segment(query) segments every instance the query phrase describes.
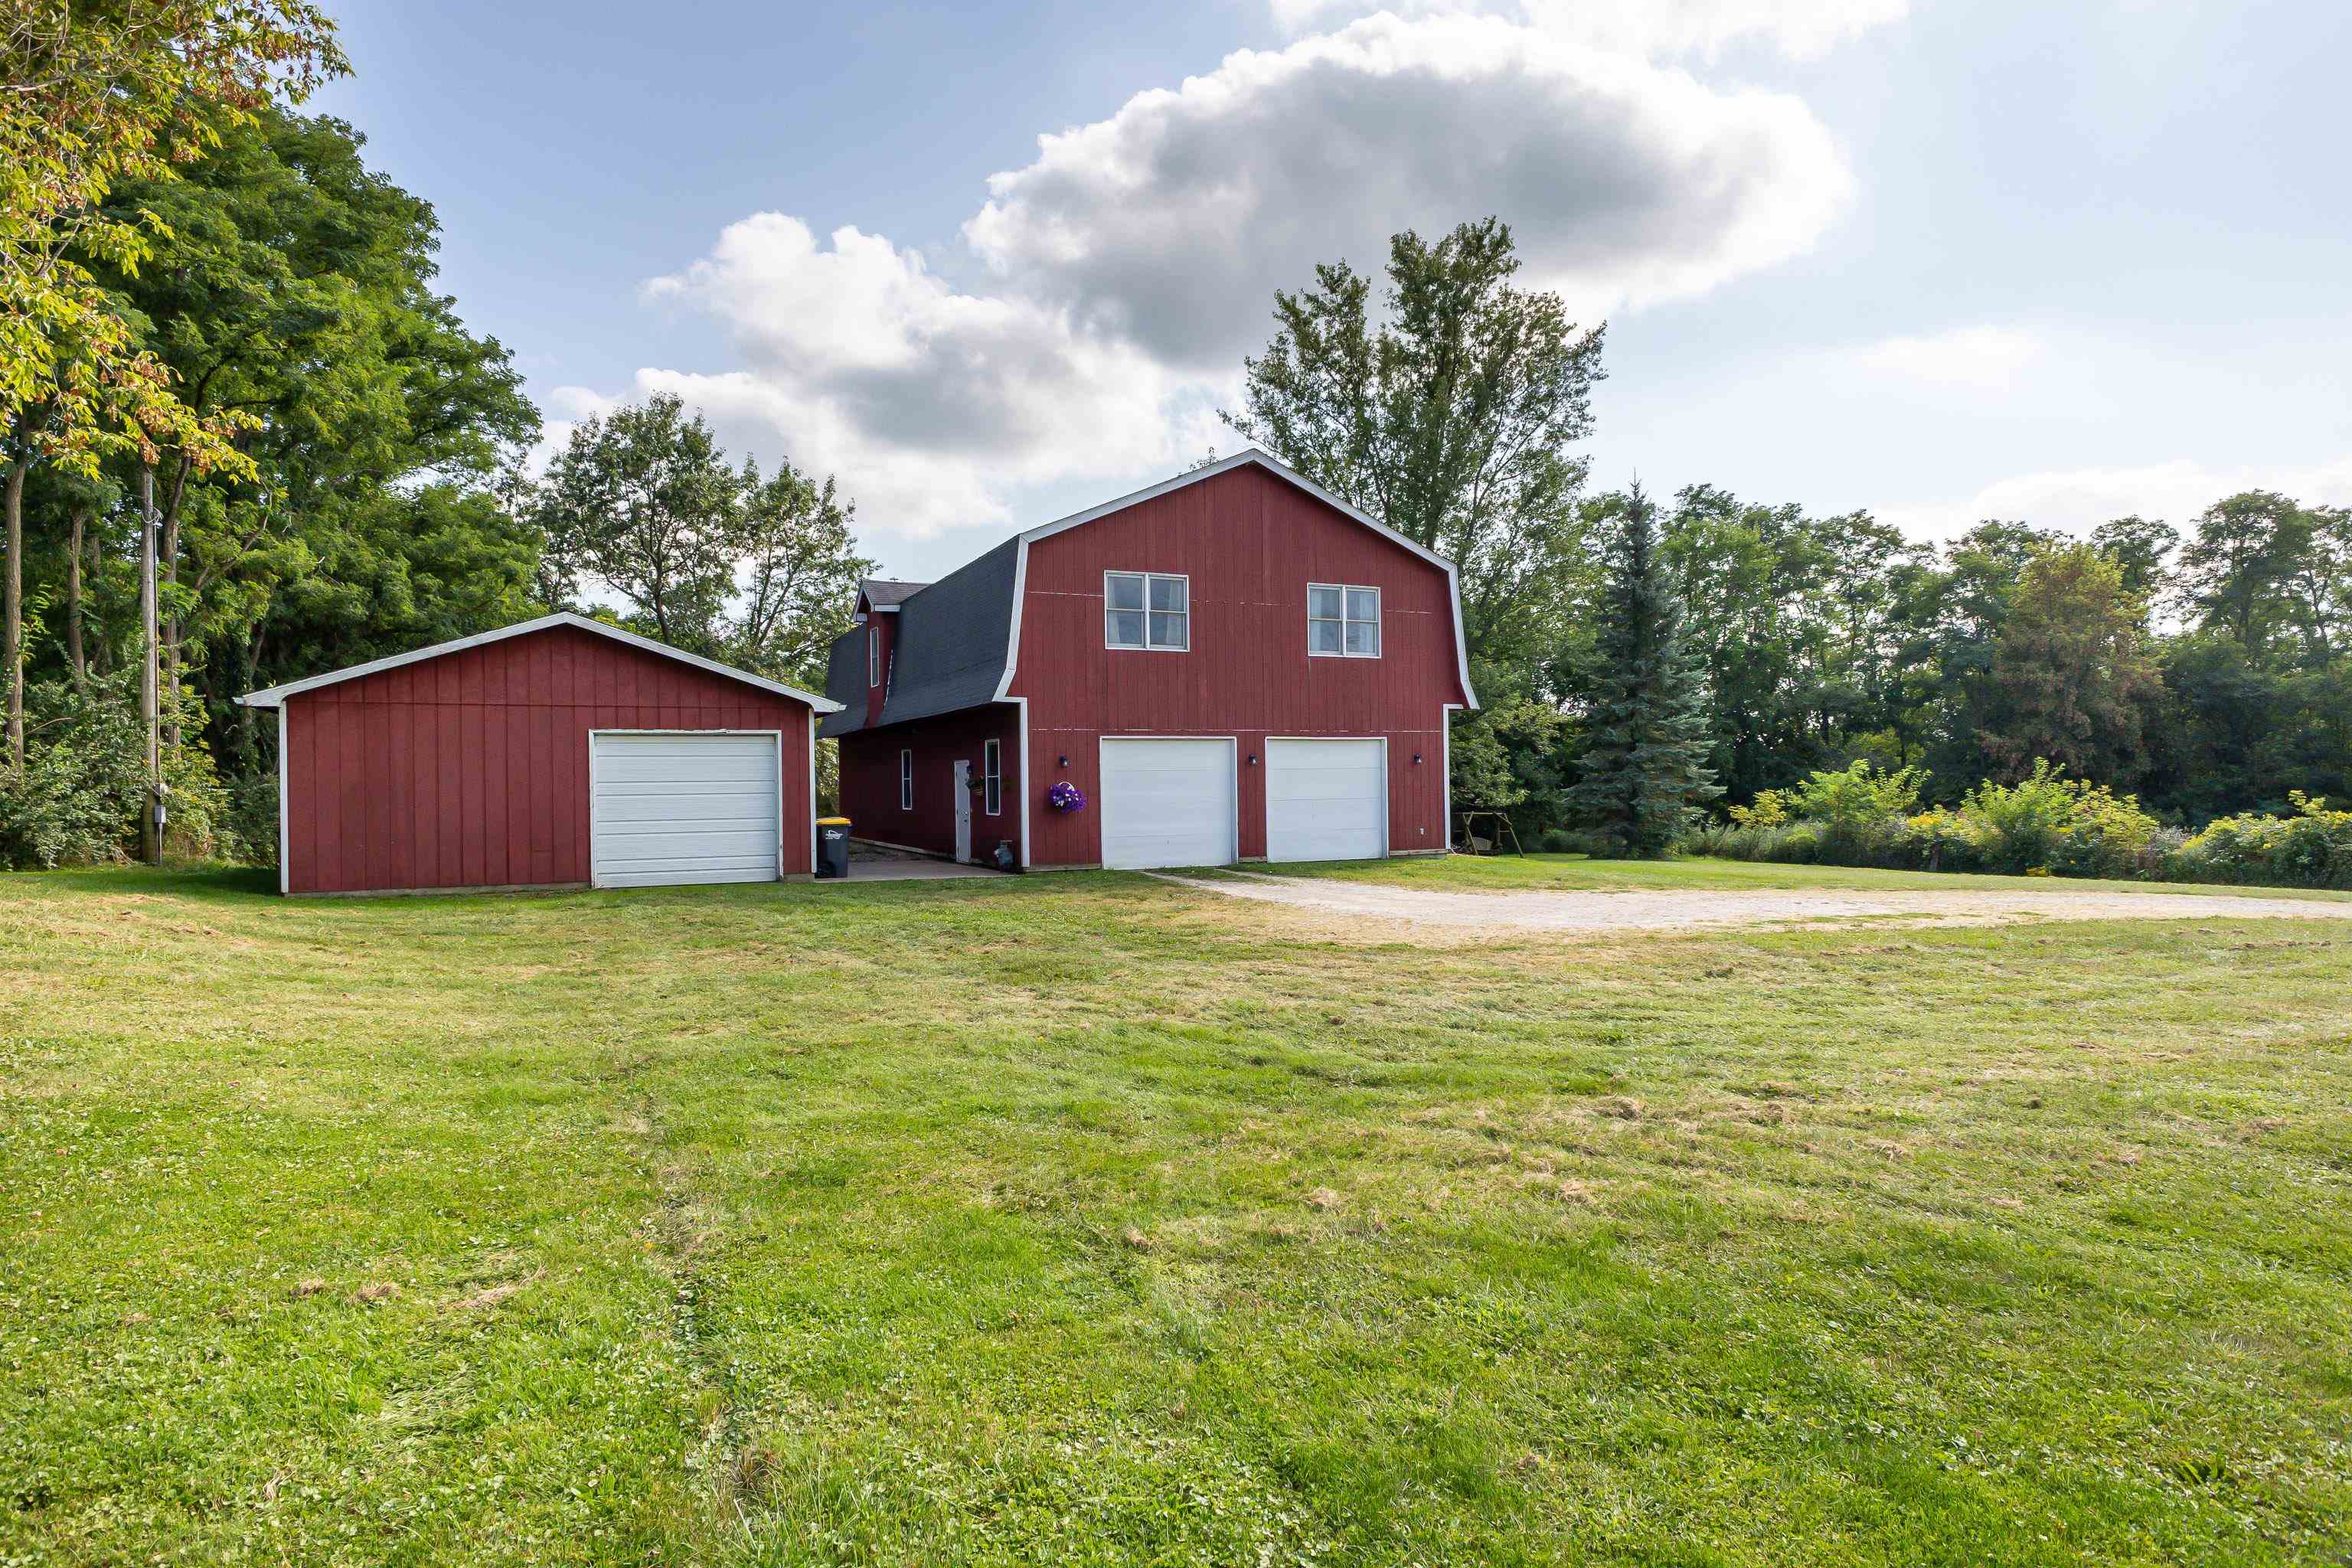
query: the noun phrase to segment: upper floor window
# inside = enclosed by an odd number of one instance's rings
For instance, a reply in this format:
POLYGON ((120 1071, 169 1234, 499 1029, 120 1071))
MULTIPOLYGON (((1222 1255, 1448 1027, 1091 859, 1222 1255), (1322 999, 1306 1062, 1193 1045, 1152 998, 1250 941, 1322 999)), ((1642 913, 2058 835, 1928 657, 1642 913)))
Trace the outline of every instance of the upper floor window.
POLYGON ((1309 584, 1308 588, 1308 651, 1312 657, 1379 658, 1381 651, 1381 591, 1377 587, 1309 584))
POLYGON ((992 816, 1002 815, 1002 757, 1001 742, 990 738, 983 743, 983 808, 985 815, 992 816))
POLYGON ((1105 574, 1106 641, 1107 647, 1176 651, 1189 650, 1189 580, 1187 576, 1155 574, 1110 572, 1105 574))
POLYGON ((869 675, 869 688, 881 685, 881 642, 879 626, 869 626, 868 637, 869 675))

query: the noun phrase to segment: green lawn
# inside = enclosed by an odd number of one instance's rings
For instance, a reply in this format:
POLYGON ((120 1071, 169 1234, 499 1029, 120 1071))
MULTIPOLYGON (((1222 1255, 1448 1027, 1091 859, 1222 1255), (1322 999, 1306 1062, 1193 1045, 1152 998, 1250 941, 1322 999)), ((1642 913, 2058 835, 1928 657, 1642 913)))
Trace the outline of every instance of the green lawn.
MULTIPOLYGON (((248 873, 0 877, 0 1563, 2067 1563, 2343 1562, 2352 1500, 2352 924, 2249 920, 1983 929, 1743 931, 1412 949, 1345 937, 1302 945, 1297 914, 1120 876, 445 900, 281 901, 248 873)), ((1507 862, 1388 872, 1475 886, 1507 862)), ((1689 867, 1552 874, 1687 881, 1689 867)))

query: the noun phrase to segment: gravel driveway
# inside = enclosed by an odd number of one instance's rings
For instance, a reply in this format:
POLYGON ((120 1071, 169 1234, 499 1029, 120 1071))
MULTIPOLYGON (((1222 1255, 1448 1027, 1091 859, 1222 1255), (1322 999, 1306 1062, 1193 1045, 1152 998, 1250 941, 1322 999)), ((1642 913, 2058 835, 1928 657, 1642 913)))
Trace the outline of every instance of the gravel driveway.
POLYGON ((2250 897, 2071 889, 2042 885, 2021 886, 2017 890, 1961 889, 1893 891, 1633 889, 1623 891, 1446 892, 1370 883, 1240 872, 1214 878, 1154 874, 1184 887, 1322 913, 1424 925, 1571 931, 1600 931, 1774 925, 1856 918, 1895 918, 1937 925, 1984 925, 2032 920, 2247 919, 2251 918, 2352 919, 2352 903, 2290 897, 2250 897))

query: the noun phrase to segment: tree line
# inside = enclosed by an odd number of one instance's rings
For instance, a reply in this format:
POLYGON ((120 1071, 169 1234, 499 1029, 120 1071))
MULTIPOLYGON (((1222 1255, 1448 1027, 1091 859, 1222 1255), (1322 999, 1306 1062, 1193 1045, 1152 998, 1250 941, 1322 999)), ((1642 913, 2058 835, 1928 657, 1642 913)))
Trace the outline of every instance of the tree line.
POLYGON ((1523 834, 1586 828, 1605 818, 1654 848, 1683 810, 1738 806, 1861 760, 1890 772, 1916 768, 1927 798, 1954 803, 1982 783, 2017 784, 2045 763, 2125 795, 2174 822, 2296 809, 2291 795, 2352 796, 2352 513, 2260 489, 2221 498, 2181 524, 2126 515, 2079 537, 2025 520, 1988 519, 1940 546, 1920 542, 1864 511, 1822 516, 1695 482, 1667 500, 1588 489, 1591 388, 1602 376, 1603 330, 1572 324, 1557 296, 1520 287, 1508 226, 1490 217, 1432 241, 1410 232, 1394 237, 1380 284, 1342 262, 1322 266, 1310 288, 1276 296, 1275 338, 1247 366, 1244 405, 1227 420, 1319 481, 1458 563, 1473 673, 1485 705, 1454 736, 1456 805, 1508 810, 1523 834), (1626 795, 1626 758, 1637 751, 1660 794, 1626 795))

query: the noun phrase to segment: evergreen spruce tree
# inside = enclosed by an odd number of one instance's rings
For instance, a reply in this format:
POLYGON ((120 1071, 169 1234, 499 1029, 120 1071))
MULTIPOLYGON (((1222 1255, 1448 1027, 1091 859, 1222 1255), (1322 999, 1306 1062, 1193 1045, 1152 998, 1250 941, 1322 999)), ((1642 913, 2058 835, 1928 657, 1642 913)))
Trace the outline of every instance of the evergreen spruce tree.
POLYGON ((1711 746, 1698 662, 1681 641, 1685 607, 1666 568, 1654 508, 1635 484, 1628 495, 1604 552, 1608 579, 1599 605, 1603 617, 1597 635, 1598 668, 1580 779, 1569 796, 1570 809, 1614 852, 1643 858, 1662 856, 1680 831, 1686 809, 1713 800, 1722 793, 1706 761, 1711 746))

